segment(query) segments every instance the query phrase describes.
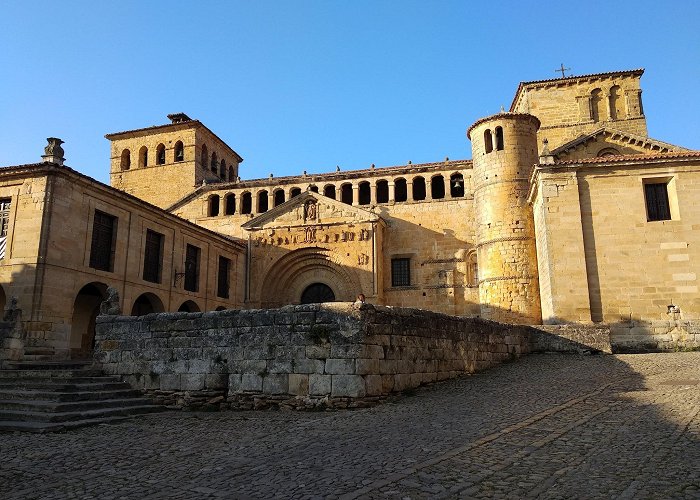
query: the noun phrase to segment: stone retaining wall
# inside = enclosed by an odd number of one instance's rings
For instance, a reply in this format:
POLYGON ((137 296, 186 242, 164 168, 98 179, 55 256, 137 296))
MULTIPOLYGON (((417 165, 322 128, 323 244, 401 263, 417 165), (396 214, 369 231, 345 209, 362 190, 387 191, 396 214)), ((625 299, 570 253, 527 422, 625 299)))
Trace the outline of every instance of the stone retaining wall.
POLYGON ((356 307, 348 302, 284 307, 270 310, 236 310, 200 313, 161 313, 140 317, 100 316, 97 321, 95 358, 107 373, 122 375, 135 387, 143 389, 164 403, 187 407, 240 408, 244 409, 276 406, 297 408, 362 406, 421 385, 485 369, 528 353, 530 349, 530 331, 528 327, 506 325, 478 319, 460 318, 422 310, 365 305, 356 307))

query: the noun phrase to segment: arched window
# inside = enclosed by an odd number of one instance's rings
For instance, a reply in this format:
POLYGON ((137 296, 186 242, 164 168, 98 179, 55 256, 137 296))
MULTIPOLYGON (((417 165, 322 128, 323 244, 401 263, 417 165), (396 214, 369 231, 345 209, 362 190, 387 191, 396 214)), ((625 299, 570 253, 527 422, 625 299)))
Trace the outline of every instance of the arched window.
POLYGON ((395 202, 403 202, 407 201, 407 182, 404 178, 399 178, 395 180, 395 202))
POLYGON ((215 194, 209 197, 208 210, 208 216, 218 216, 220 208, 220 196, 215 194))
POLYGON ((220 169, 220 177, 225 180, 226 180, 226 163, 224 159, 221 160, 220 169))
POLYGON ((148 149, 146 146, 142 146, 139 151, 139 167, 144 167, 148 165, 148 149))
POLYGON ((605 115, 604 106, 604 102, 601 89, 597 88, 592 91, 591 96, 591 115, 594 122, 598 122, 604 119, 605 115))
POLYGON ((232 166, 229 166, 228 169, 228 180, 231 182, 235 181, 234 176, 234 170, 232 166))
POLYGON ((290 199, 300 195, 301 193, 301 188, 297 187, 295 187, 291 189, 290 194, 290 199))
POLYGON ((246 192, 241 195, 242 196, 241 201, 241 213, 244 214, 250 214, 252 211, 252 196, 250 192, 246 192))
POLYGON ((496 150, 503 150, 504 148, 504 140, 503 131, 502 127, 498 126, 495 130, 496 148, 496 150))
POLYGON ((358 203, 361 205, 366 205, 370 204, 371 198, 371 187, 369 181, 364 181, 359 183, 358 197, 359 197, 358 203))
POLYGON ((389 197, 388 180, 379 180, 376 184, 376 199, 377 203, 389 203, 389 197))
POLYGON ((131 157, 130 150, 126 149, 122 151, 120 165, 122 170, 129 170, 131 165, 131 157))
POLYGON ((620 86, 614 85, 610 90, 609 104, 610 110, 610 116, 612 120, 622 119, 625 115, 623 107, 623 103, 620 86))
POLYGON ((268 209, 268 190, 260 190, 257 195, 257 213, 265 213, 268 209))
POLYGON ((273 192, 274 199, 274 205, 275 207, 285 202, 285 194, 283 189, 278 189, 273 192))
POLYGON ((493 145, 492 134, 490 129, 486 129, 484 132, 484 141, 485 153, 489 153, 493 151, 493 145))
POLYGON ((465 192, 464 181, 462 173, 453 173, 450 177, 450 193, 453 198, 463 197, 465 192))
POLYGON ((418 176, 413 179, 413 193, 412 193, 414 201, 418 201, 425 200, 426 196, 426 187, 425 178, 418 176))
POLYGON ((469 286, 477 287, 479 282, 478 270, 477 255, 475 251, 468 254, 467 262, 468 270, 468 274, 469 286))
POLYGON ((208 152, 207 147, 206 145, 202 145, 201 153, 200 162, 203 168, 206 168, 208 163, 208 152))
POLYGON ((184 161, 184 147, 182 141, 177 141, 174 147, 174 161, 176 162, 180 162, 184 161))
POLYGON ((235 207, 236 199, 235 194, 231 193, 225 196, 224 201, 224 205, 225 215, 233 215, 235 212, 235 207))
POLYGON ((442 175, 437 175, 431 178, 431 199, 443 199, 445 196, 445 190, 444 179, 442 175))
POLYGON ((614 148, 603 148, 598 152, 596 156, 598 157, 611 156, 618 155, 620 154, 618 150, 614 148))
POLYGON ((156 153, 156 164, 159 165, 164 165, 165 163, 165 147, 162 143, 157 146, 156 153))
POLYGON ((309 186, 310 191, 317 193, 319 192, 319 190, 318 186, 314 185, 310 185, 312 186, 309 186))
POLYGON ((324 196, 334 199, 336 199, 336 190, 335 185, 329 184, 324 187, 324 196))
POLYGON ((213 152, 211 156, 210 168, 213 173, 217 174, 218 172, 218 158, 216 152, 213 152))
POLYGON ((346 183, 341 186, 341 202, 351 205, 353 200, 353 189, 351 183, 346 183))

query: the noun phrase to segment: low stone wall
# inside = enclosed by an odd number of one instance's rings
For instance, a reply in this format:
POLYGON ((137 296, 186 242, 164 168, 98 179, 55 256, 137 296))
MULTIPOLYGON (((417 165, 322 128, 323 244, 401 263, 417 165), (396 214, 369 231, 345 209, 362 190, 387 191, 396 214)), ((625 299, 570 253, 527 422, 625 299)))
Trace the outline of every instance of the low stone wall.
POLYGON ((627 322, 610 325, 613 352, 673 351, 686 350, 700 350, 700 323, 696 320, 686 320, 674 317, 672 313, 667 320, 646 321, 634 320, 627 322))
POLYGON ((606 325, 588 325, 566 324, 564 325, 540 325, 532 326, 531 347, 532 352, 596 353, 613 353, 610 328, 606 325))
POLYGON ((161 313, 139 317, 101 316, 97 318, 95 358, 107 373, 122 375, 135 387, 143 389, 164 403, 187 407, 239 408, 244 409, 278 406, 295 408, 334 407, 355 407, 373 403, 393 393, 488 368, 528 353, 530 349, 530 328, 506 325, 483 320, 454 317, 422 310, 363 305, 358 308, 348 302, 283 307, 271 310, 236 310, 200 313, 161 313))

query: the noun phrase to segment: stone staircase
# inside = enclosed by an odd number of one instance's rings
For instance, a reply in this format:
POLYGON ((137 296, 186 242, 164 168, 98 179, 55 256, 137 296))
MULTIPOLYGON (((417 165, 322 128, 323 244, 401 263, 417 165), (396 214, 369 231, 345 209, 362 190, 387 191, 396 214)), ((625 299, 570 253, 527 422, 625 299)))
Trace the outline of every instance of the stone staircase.
POLYGON ((91 361, 52 361, 34 360, 28 361, 7 362, 5 368, 0 371, 0 432, 7 431, 48 432, 62 431, 82 426, 114 422, 141 414, 165 410, 163 406, 155 405, 139 391, 133 389, 117 376, 109 376, 91 365, 91 361))

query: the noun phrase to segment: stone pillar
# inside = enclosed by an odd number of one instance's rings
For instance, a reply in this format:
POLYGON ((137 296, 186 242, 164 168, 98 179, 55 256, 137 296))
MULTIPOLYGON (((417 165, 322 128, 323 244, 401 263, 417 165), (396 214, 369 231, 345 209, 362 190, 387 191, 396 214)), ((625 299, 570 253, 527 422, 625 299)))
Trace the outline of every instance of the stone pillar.
POLYGON ((394 204, 395 202, 395 184, 393 180, 389 180, 388 183, 388 200, 389 204, 394 204))
POLYGON ((515 113, 501 113, 478 121, 468 129, 468 135, 472 140, 472 145, 477 254, 479 273, 479 295, 482 317, 508 323, 541 324, 541 313, 534 221, 531 207, 527 201, 529 178, 533 165, 538 162, 537 141, 538 119, 532 115, 515 113), (492 132, 499 126, 503 128, 504 148, 486 153, 484 142, 484 131, 489 128, 492 132))
POLYGON ((426 177, 425 181, 426 191, 426 195, 425 199, 428 200, 432 200, 432 177, 426 177))
POLYGON ((407 201, 413 201, 413 178, 407 178, 406 181, 407 201))
POLYGON ((359 204, 359 185, 356 183, 352 183, 352 193, 353 197, 352 202, 352 206, 358 206, 359 204))
POLYGON ((377 201, 376 190, 376 180, 371 180, 370 183, 370 205, 376 205, 377 201))

